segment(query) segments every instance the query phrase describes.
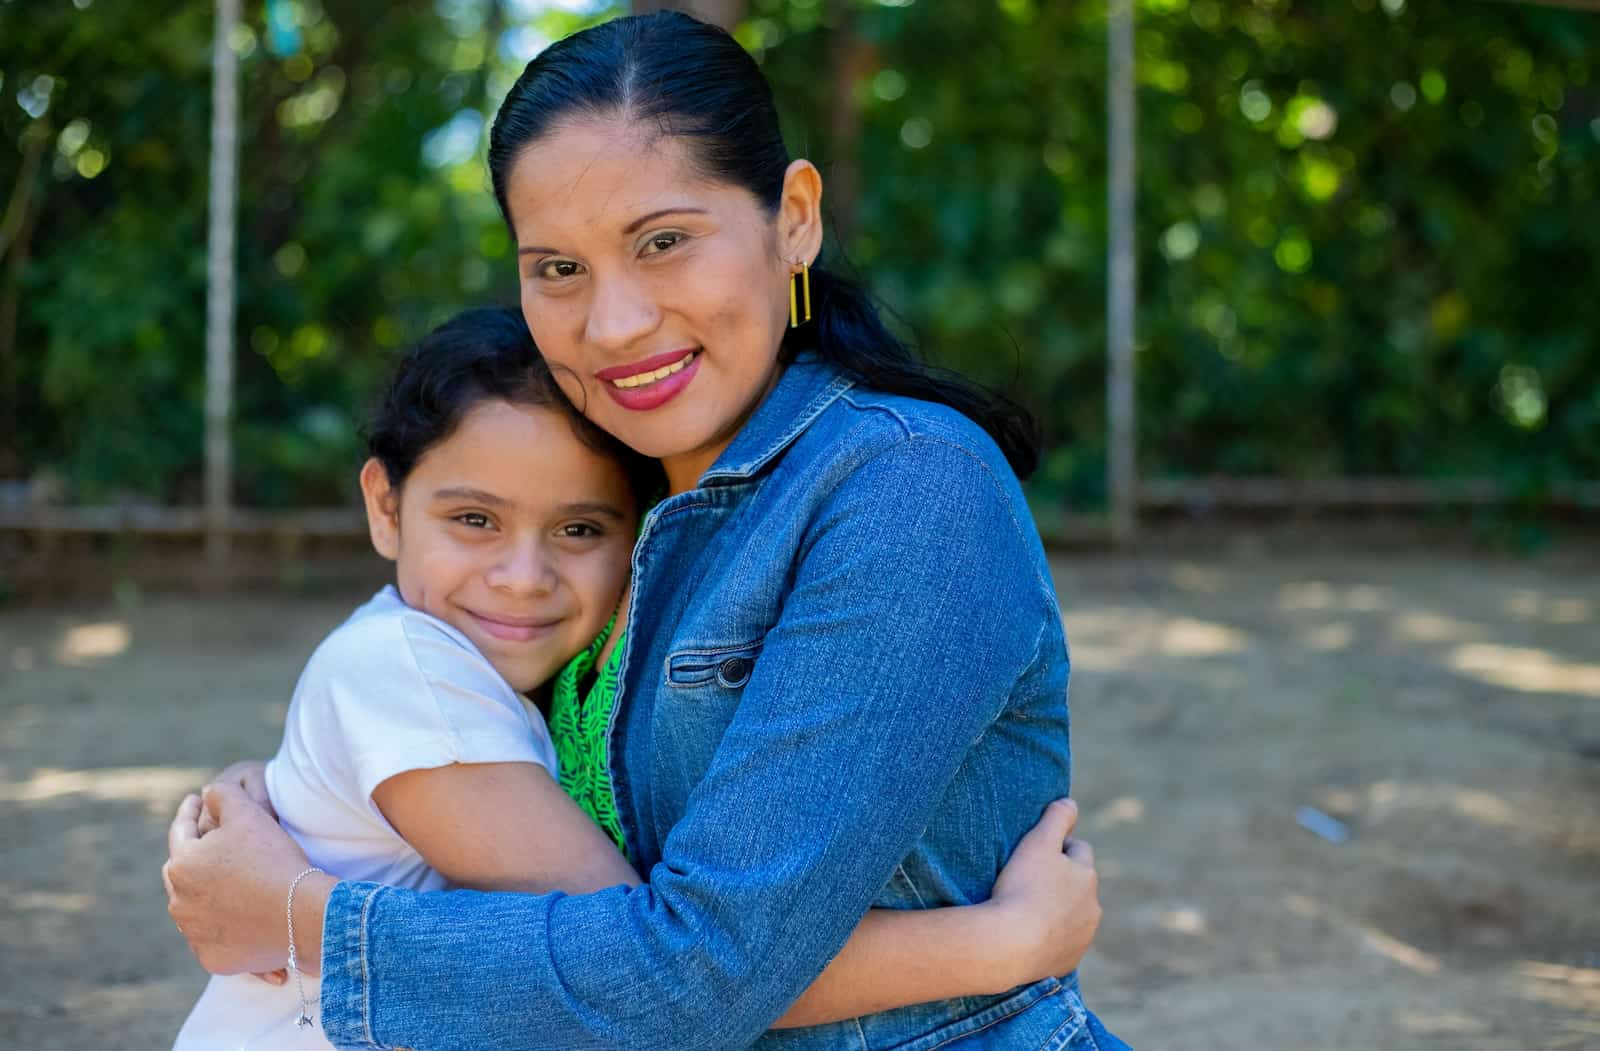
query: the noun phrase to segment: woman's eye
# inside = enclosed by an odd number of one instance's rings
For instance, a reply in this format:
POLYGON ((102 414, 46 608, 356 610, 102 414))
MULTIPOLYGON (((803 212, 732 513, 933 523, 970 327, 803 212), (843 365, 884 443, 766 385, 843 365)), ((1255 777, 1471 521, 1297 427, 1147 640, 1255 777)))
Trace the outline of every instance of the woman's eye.
POLYGON ((591 523, 570 523, 560 527, 560 533, 563 537, 572 538, 583 538, 594 537, 602 535, 601 530, 591 523))
POLYGON ((487 528, 490 524, 488 516, 482 513, 470 512, 455 516, 454 520, 459 523, 475 529, 487 528))
POLYGON ((581 265, 571 260, 550 260, 541 264, 538 269, 540 275, 547 278, 564 279, 575 276, 581 272, 581 265))
POLYGON ((677 233, 668 232, 653 235, 646 241, 643 254, 659 254, 670 249, 683 240, 683 235, 677 233))

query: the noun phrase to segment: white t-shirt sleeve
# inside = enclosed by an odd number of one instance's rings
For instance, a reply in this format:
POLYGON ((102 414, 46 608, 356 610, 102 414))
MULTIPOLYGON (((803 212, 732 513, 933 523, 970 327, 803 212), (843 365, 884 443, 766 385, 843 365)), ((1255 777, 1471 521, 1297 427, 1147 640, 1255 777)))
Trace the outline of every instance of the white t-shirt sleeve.
POLYGON ((403 772, 460 763, 528 762, 542 766, 558 778, 554 747, 543 719, 495 671, 488 661, 452 628, 413 610, 375 614, 349 622, 331 636, 314 656, 306 672, 318 680, 316 689, 290 718, 319 768, 339 771, 346 790, 377 812, 370 795, 380 783, 403 772))

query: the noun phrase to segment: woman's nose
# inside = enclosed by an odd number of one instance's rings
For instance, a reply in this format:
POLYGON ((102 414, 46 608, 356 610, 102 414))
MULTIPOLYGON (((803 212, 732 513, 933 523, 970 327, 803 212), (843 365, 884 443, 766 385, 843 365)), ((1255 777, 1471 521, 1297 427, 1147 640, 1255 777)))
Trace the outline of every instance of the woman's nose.
POLYGON ((585 332, 586 339, 591 345, 609 352, 626 353, 652 332, 659 323, 660 311, 648 289, 630 275, 620 274, 594 280, 595 291, 590 303, 585 332))

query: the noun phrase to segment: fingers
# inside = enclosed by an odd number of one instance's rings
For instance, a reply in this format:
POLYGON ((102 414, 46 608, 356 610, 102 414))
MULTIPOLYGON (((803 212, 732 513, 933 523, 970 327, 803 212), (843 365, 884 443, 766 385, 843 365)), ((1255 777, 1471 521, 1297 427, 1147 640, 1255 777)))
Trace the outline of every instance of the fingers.
POLYGON ((1067 857, 1092 869, 1095 864, 1095 855, 1091 844, 1084 840, 1078 839, 1072 839, 1067 845, 1065 852, 1067 857))
POLYGON ((270 813, 275 814, 266 785, 265 772, 265 764, 257 760, 245 760, 231 764, 216 775, 213 782, 237 785, 253 801, 270 813))
POLYGON ((1079 813, 1077 804, 1071 798, 1061 798, 1049 804, 1035 829, 1042 836, 1048 837, 1054 850, 1061 850, 1070 838, 1075 828, 1079 813))
POLYGON ((276 970, 268 972, 255 972, 253 976, 273 986, 282 986, 286 984, 287 980, 287 972, 286 968, 281 968, 276 970))
POLYGON ((168 841, 169 855, 174 854, 185 844, 199 839, 200 835, 198 824, 202 806, 200 797, 190 794, 181 802, 168 831, 168 841))
POLYGON ((228 815, 235 813, 241 808, 255 806, 254 802, 239 784, 225 782, 212 782, 202 790, 202 804, 205 812, 211 816, 210 828, 220 827, 228 815))

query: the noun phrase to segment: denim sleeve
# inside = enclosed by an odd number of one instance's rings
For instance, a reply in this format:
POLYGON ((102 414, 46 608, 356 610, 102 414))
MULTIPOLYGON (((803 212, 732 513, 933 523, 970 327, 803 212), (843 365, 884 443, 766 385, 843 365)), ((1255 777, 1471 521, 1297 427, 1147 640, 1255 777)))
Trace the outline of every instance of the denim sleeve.
POLYGON ((906 439, 858 467, 819 509, 797 555, 794 584, 709 767, 644 886, 580 896, 413 892, 340 883, 325 912, 322 1005, 324 1031, 338 1047, 699 1048, 747 1046, 821 973, 922 832, 969 749, 996 718, 1058 627, 1046 590, 1035 536, 1016 487, 968 449, 929 438, 906 439))

